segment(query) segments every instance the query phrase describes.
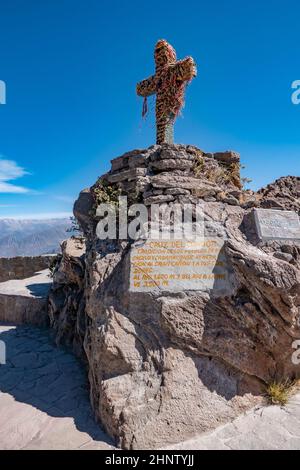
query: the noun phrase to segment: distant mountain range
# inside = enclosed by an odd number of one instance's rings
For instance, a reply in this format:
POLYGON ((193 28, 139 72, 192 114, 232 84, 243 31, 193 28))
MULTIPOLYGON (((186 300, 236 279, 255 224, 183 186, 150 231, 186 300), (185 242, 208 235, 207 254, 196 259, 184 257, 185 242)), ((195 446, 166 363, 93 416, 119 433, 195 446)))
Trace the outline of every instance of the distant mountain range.
POLYGON ((60 251, 60 242, 74 234, 66 229, 70 229, 72 224, 70 218, 59 218, 61 219, 29 220, 7 219, 0 219, 0 257, 28 256, 32 256, 44 254, 56 253, 60 251))

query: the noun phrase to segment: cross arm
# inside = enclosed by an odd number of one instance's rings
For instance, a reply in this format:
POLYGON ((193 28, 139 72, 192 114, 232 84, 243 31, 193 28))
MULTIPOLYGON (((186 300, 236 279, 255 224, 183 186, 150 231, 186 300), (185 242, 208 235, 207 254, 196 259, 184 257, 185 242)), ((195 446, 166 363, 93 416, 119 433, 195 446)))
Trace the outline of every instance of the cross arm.
POLYGON ((146 97, 151 95, 155 93, 156 91, 156 82, 155 77, 154 75, 138 83, 136 87, 136 91, 139 96, 146 97))
POLYGON ((186 58, 177 62, 172 69, 173 69, 173 73, 176 75, 176 79, 178 80, 185 81, 189 81, 193 79, 197 74, 197 70, 196 65, 193 58, 191 57, 186 57, 186 58))

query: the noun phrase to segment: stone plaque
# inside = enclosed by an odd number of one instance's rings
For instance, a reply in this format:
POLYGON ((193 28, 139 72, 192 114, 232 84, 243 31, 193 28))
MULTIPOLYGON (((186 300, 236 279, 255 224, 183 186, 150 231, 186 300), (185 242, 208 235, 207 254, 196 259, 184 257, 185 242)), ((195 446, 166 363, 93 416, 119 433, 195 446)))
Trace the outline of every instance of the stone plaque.
POLYGON ((226 257, 223 248, 225 239, 217 237, 205 238, 196 241, 178 240, 154 240, 149 239, 140 243, 135 244, 131 250, 130 261, 130 290, 134 292, 147 292, 155 290, 172 291, 196 290, 197 291, 213 291, 219 295, 224 295, 231 291, 232 280, 231 279, 232 274, 227 264, 226 257))
POLYGON ((284 211, 272 209, 255 209, 254 212, 257 232, 260 239, 264 241, 271 240, 300 240, 300 222, 298 214, 293 211, 284 211))

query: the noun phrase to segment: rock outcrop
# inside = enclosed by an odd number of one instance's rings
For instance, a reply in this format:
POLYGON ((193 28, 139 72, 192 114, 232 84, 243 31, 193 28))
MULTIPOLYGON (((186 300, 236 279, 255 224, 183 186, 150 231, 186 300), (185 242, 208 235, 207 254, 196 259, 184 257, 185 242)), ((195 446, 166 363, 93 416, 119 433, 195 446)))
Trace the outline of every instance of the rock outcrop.
POLYGON ((239 155, 233 152, 207 154, 192 146, 162 145, 134 151, 113 160, 111 171, 99 179, 93 187, 81 193, 74 207, 74 213, 84 232, 85 239, 71 239, 62 246, 63 255, 56 268, 49 306, 50 321, 56 330, 58 341, 66 340, 88 363, 91 400, 97 419, 121 447, 129 449, 152 448, 183 440, 232 419, 246 409, 263 400, 264 387, 273 380, 300 376, 300 368, 292 363, 293 342, 300 337, 300 243, 289 241, 263 242, 255 238, 252 216, 253 207, 297 208, 299 203, 298 178, 288 177, 257 193, 242 190, 239 174, 239 155), (102 202, 116 203, 119 194, 128 195, 132 203, 164 203, 170 208, 174 204, 199 203, 204 215, 204 235, 224 240, 223 252, 230 279, 226 293, 212 288, 175 292, 162 287, 143 292, 130 289, 130 280, 132 240, 99 240, 96 235, 96 206, 102 202))
POLYGON ((73 347, 74 352, 78 355, 84 357, 82 347, 85 330, 85 312, 84 289, 85 261, 85 243, 83 238, 70 237, 61 244, 62 256, 58 258, 56 269, 53 276, 53 285, 49 297, 49 308, 50 324, 56 333, 56 340, 57 344, 65 343, 73 347))
POLYGON ((288 177, 283 177, 277 180, 273 183, 263 188, 257 193, 260 200, 260 206, 266 208, 277 208, 289 210, 293 210, 300 213, 300 177, 286 176, 288 177))

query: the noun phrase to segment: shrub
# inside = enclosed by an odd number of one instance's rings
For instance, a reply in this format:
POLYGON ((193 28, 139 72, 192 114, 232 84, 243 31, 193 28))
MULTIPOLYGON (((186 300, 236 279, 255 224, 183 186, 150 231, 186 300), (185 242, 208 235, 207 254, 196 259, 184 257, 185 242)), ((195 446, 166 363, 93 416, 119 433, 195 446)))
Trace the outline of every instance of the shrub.
POLYGON ((289 379, 279 381, 274 381, 269 384, 266 388, 266 395, 269 402, 271 404, 283 406, 286 405, 290 396, 294 390, 297 383, 289 379))

